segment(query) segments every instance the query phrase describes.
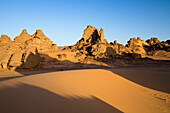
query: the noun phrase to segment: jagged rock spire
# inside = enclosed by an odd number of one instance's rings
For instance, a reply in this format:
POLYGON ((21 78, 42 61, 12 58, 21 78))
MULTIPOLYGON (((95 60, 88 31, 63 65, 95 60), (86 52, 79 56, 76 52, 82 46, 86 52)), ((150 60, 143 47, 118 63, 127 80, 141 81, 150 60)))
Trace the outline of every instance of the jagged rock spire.
POLYGON ((28 40, 31 39, 31 36, 28 34, 26 29, 24 29, 21 34, 14 39, 15 42, 23 43, 28 40))

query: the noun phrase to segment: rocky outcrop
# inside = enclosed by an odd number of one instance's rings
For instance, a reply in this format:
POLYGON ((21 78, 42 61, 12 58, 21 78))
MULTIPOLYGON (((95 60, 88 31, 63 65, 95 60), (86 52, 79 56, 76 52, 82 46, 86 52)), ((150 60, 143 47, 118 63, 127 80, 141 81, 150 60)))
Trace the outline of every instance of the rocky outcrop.
POLYGON ((126 47, 128 47, 131 51, 133 53, 142 54, 146 54, 146 51, 144 47, 149 46, 149 44, 143 40, 140 39, 140 37, 137 37, 137 40, 134 36, 134 38, 131 38, 126 45, 126 47))
POLYGON ((157 39, 159 38, 155 38, 152 37, 152 38, 145 41, 150 45, 154 45, 159 43, 161 42, 157 39))
POLYGON ((10 39, 11 38, 6 35, 1 35, 0 40, 0 48, 4 46, 6 46, 12 43, 12 40, 10 39))
POLYGON ((43 61, 43 59, 38 52, 36 48, 30 48, 26 50, 23 55, 22 60, 22 64, 19 68, 25 69, 40 68, 41 68, 42 65, 41 65, 43 61))
POLYGON ((82 39, 79 40, 75 45, 66 47, 63 49, 66 50, 77 51, 77 50, 82 53, 86 55, 90 55, 94 56, 99 55, 105 53, 108 43, 109 44, 105 38, 104 40, 104 31, 101 27, 100 31, 94 27, 90 25, 84 30, 84 33, 82 39))
POLYGON ((35 35, 34 33, 31 37, 31 39, 27 40, 25 43, 26 48, 33 47, 37 48, 38 52, 41 53, 52 51, 58 51, 58 48, 56 44, 52 44, 54 43, 47 37, 46 37, 42 31, 43 30, 36 30, 35 35))
POLYGON ((68 62, 77 62, 90 64, 91 63, 98 62, 99 65, 104 63, 111 64, 111 63, 116 64, 125 65, 126 63, 124 61, 128 62, 127 65, 131 62, 135 62, 140 60, 142 62, 142 57, 151 55, 152 57, 156 56, 157 57, 165 57, 170 58, 170 41, 168 40, 164 42, 160 42, 157 38, 152 38, 145 41, 140 39, 140 37, 132 38, 127 42, 126 46, 119 44, 116 39, 114 42, 108 43, 104 36, 104 30, 101 28, 100 30, 90 25, 84 30, 84 33, 82 37, 75 45, 59 48, 63 50, 58 49, 57 45, 52 42, 49 38, 45 36, 42 30, 37 30, 33 35, 29 35, 25 29, 24 29, 20 35, 16 37, 13 42, 7 35, 1 35, 0 42, 0 69, 29 69, 40 68, 44 67, 43 65, 48 68, 51 67, 55 67, 59 66, 62 61, 63 66, 67 65, 68 62))
POLYGON ((28 34, 26 29, 24 29, 20 35, 15 38, 14 37, 14 42, 19 43, 23 43, 28 40, 31 39, 31 36, 28 34))
MULTIPOLYGON (((94 58, 103 58, 107 57, 112 58, 122 58, 120 59, 127 58, 133 58, 138 59, 136 58, 141 58, 142 55, 146 55, 149 53, 147 52, 153 49, 151 48, 155 48, 155 45, 159 46, 161 42, 156 38, 152 38, 149 40, 145 41, 140 39, 140 37, 135 38, 135 37, 130 39, 127 43, 125 47, 124 45, 118 43, 116 40, 112 43, 108 43, 106 39, 104 39, 104 31, 101 27, 100 31, 94 27, 89 25, 84 31, 83 37, 74 45, 72 46, 68 46, 63 49, 63 51, 67 51, 69 50, 75 52, 81 53, 81 55, 86 55, 86 57, 91 56, 94 58)), ((168 51, 168 47, 167 42, 165 42, 161 44, 164 45, 163 50, 164 50, 168 51)), ((160 47, 157 49, 159 50, 162 48, 160 47)))
POLYGON ((7 43, 12 42, 10 38, 11 37, 9 37, 6 35, 2 35, 1 34, 0 43, 4 43, 7 42, 7 43))
POLYGON ((121 54, 127 53, 131 53, 131 50, 127 47, 121 44, 117 43, 117 41, 114 41, 114 43, 111 42, 110 44, 113 46, 111 46, 116 52, 116 54, 123 55, 121 54))
POLYGON ((29 69, 32 68, 36 68, 40 67, 42 60, 42 59, 40 56, 40 54, 42 54, 46 52, 57 52, 58 50, 58 48, 56 44, 52 44, 54 43, 47 37, 43 34, 42 30, 38 30, 31 36, 29 35, 25 29, 24 29, 21 34, 14 39, 14 41, 13 41, 6 35, 2 35, 0 39, 0 53, 4 53, 2 54, 0 54, 0 68, 7 69, 25 68, 29 69))
POLYGON ((147 53, 150 55, 154 55, 157 51, 162 50, 168 52, 170 52, 170 43, 169 45, 168 41, 164 42, 161 42, 157 39, 159 38, 152 38, 145 41, 149 43, 149 46, 147 48, 147 53))

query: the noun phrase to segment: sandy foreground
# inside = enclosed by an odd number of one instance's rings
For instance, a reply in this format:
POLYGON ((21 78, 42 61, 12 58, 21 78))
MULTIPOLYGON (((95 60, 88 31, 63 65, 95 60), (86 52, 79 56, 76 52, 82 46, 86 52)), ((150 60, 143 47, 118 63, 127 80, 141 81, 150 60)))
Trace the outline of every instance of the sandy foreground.
POLYGON ((3 113, 124 113, 166 113, 170 112, 170 82, 169 68, 163 70, 155 69, 137 69, 91 69, 77 70, 43 73, 37 74, 29 72, 29 76, 24 76, 23 73, 15 72, 0 72, 0 112, 3 113))

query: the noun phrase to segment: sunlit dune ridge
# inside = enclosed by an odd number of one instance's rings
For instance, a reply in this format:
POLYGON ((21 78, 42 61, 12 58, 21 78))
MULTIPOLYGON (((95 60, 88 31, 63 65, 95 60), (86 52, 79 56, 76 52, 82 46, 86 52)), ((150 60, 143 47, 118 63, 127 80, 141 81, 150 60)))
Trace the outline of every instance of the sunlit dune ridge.
MULTIPOLYGON (((110 71, 102 69, 87 69, 85 70, 77 70, 57 72, 46 73, 23 77, 18 78, 4 81, 0 82, 0 106, 2 112, 24 112, 28 113, 33 112, 31 113, 42 112, 40 113, 50 112, 71 113, 69 112, 80 113, 119 113, 123 112, 128 113, 155 113, 168 112, 169 110, 168 104, 162 100, 159 99, 150 94, 154 90, 141 86, 118 75, 110 71)), ((170 95, 162 92, 158 92, 167 95, 170 95)))

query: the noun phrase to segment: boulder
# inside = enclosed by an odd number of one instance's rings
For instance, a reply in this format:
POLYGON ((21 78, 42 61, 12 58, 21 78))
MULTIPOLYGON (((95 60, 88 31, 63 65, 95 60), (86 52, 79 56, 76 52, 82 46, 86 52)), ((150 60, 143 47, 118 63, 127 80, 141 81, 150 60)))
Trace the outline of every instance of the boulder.
POLYGON ((92 45, 92 47, 91 51, 92 55, 98 55, 102 53, 105 53, 106 51, 107 46, 106 45, 102 43, 103 44, 97 43, 99 44, 92 45))
POLYGON ((59 54, 58 57, 61 61, 62 60, 66 58, 68 56, 65 54, 59 54))
POLYGON ((117 40, 116 41, 115 39, 114 44, 117 45, 117 40))
POLYGON ((107 47, 106 50, 106 55, 109 57, 113 57, 117 54, 115 49, 114 49, 111 47, 107 47))

